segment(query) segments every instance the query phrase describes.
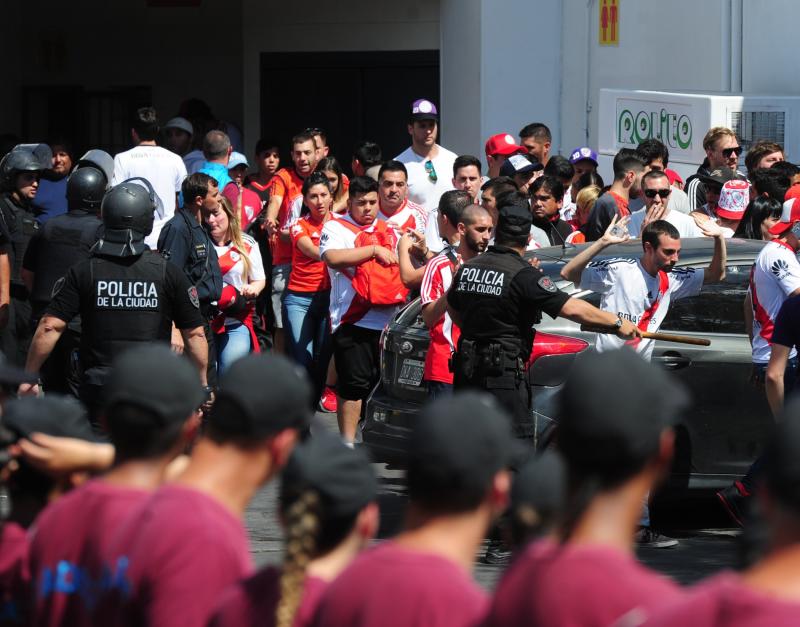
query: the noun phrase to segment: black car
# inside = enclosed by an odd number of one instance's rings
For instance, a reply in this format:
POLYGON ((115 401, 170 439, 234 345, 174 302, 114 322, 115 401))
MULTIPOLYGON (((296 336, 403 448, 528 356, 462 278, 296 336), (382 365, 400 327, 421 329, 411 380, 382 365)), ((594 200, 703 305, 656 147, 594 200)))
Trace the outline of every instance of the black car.
MULTIPOLYGON (((656 341, 651 360, 677 375, 690 389, 695 402, 677 427, 676 458, 670 486, 682 488, 720 488, 744 474, 761 449, 773 421, 763 392, 750 383, 751 351, 744 320, 744 301, 752 265, 765 241, 729 239, 726 277, 723 282, 705 286, 699 296, 673 302, 660 331, 711 339, 710 347, 656 341)), ((367 401, 363 431, 363 441, 376 460, 402 462, 410 429, 428 395, 421 376, 430 336, 421 318, 419 298, 405 306, 388 325, 381 339, 381 381, 367 401)), ((528 378, 532 390, 535 425, 534 445, 541 448, 551 443, 555 425, 554 400, 575 360, 594 346, 595 334, 581 331, 578 325, 562 318, 553 320, 545 315, 537 330, 528 378)), ((587 245, 563 249, 558 246, 535 251, 544 271, 562 290, 597 305, 601 299, 599 294, 579 289, 559 277, 562 266, 587 245)), ((706 267, 713 256, 713 238, 683 239, 679 266, 706 267)), ((605 249, 596 259, 623 257, 638 258, 642 251, 640 241, 635 240, 605 249)))

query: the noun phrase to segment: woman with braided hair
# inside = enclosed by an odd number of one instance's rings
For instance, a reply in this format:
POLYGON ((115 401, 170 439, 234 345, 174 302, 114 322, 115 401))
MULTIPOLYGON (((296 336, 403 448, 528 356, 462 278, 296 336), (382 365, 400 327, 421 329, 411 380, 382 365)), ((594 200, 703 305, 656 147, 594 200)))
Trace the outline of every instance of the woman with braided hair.
POLYGON ((248 626, 303 627, 311 623, 325 588, 356 556, 378 530, 377 481, 366 457, 359 451, 348 448, 329 432, 316 435, 295 449, 283 473, 280 495, 280 514, 286 530, 285 553, 282 568, 267 567, 230 589, 222 599, 208 627, 244 627, 248 626))

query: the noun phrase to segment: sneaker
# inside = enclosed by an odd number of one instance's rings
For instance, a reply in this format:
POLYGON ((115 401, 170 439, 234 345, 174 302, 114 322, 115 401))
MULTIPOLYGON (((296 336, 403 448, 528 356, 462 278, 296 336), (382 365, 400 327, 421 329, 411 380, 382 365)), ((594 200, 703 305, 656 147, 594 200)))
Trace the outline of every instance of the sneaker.
POLYGON ((510 548, 505 543, 500 540, 490 540, 488 543, 487 549, 483 559, 483 562, 487 564, 502 565, 508 564, 511 560, 512 552, 510 548))
POLYGON ((743 494, 738 481, 730 486, 716 493, 717 497, 733 521, 740 527, 744 527, 744 523, 747 503, 747 495, 743 494))
POLYGON ((669 548, 677 546, 680 542, 676 539, 667 537, 655 531, 650 527, 642 527, 636 534, 635 539, 638 546, 644 548, 669 548))
POLYGON ((319 409, 324 412, 329 413, 335 413, 337 410, 337 398, 334 390, 330 387, 326 386, 324 389, 319 401, 319 409))

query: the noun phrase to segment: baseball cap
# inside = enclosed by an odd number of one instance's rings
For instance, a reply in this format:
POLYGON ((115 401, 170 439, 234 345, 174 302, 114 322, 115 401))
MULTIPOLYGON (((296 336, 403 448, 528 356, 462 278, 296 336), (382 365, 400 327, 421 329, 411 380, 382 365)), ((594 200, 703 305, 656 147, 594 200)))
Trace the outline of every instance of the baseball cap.
POLYGON ((133 348, 122 354, 114 363, 106 385, 104 403, 107 420, 115 421, 114 406, 121 404, 134 405, 150 412, 156 419, 159 426, 185 421, 203 402, 205 395, 196 369, 186 357, 176 355, 165 345, 152 344, 133 348))
POLYGON ((540 163, 536 157, 526 154, 512 154, 502 165, 500 171, 500 176, 505 176, 512 177, 517 174, 529 173, 538 170, 542 170, 544 166, 540 163))
POLYGON ((176 128, 184 131, 193 136, 193 127, 190 121, 183 117, 174 117, 167 122, 162 128, 176 128))
POLYGON ((0 385, 18 386, 22 383, 36 383, 39 377, 34 373, 27 372, 15 366, 8 361, 3 353, 0 352, 0 385))
POLYGON ((510 417, 494 398, 484 393, 470 391, 456 393, 452 396, 435 400, 424 408, 411 433, 409 444, 407 481, 410 498, 434 507, 458 509, 467 509, 485 494, 496 472, 515 463, 521 452, 521 443, 512 436, 510 417))
POLYGON ((788 201, 788 200, 800 197, 800 184, 795 184, 791 186, 786 192, 784 197, 784 201, 788 201))
POLYGON ((510 493, 511 511, 518 512, 523 509, 528 508, 539 514, 539 518, 549 517, 561 511, 566 491, 566 474, 564 464, 559 454, 552 450, 546 450, 528 460, 515 475, 510 493))
POLYGON ((773 433, 768 440, 766 450, 762 458, 764 460, 763 477, 766 485, 772 495, 781 502, 786 504, 795 509, 800 508, 800 399, 795 399, 787 403, 773 433))
POLYGON ((415 121, 420 120, 434 120, 438 121, 438 112, 434 103, 426 99, 418 99, 413 102, 412 106, 411 119, 415 121))
POLYGON ((525 148, 517 144, 513 136, 507 133, 502 133, 491 136, 487 141, 485 145, 485 155, 504 155, 506 156, 518 153, 527 153, 525 148))
POLYGON ((738 177, 735 171, 727 167, 724 167, 713 170, 708 174, 702 174, 698 176, 703 183, 716 185, 721 187, 723 185, 728 181, 739 178, 738 177))
POLYGON ((680 174, 674 170, 668 168, 664 170, 664 171, 668 178, 670 185, 674 185, 678 180, 681 184, 685 182, 684 181, 680 174))
POLYGON ((517 237, 529 234, 532 226, 532 215, 528 203, 522 204, 513 204, 501 206, 498 211, 498 218, 496 228, 497 235, 504 235, 512 237, 517 237))
POLYGON ((748 181, 738 180, 730 180, 723 185, 720 195, 716 212, 718 216, 728 219, 735 220, 741 220, 743 216, 750 199, 750 187, 748 181))
POLYGON ((624 347, 619 350, 600 353, 588 353, 574 363, 559 398, 558 446, 568 466, 579 468, 589 474, 611 479, 622 479, 638 471, 646 461, 658 451, 660 436, 663 430, 674 424, 678 414, 688 403, 688 395, 684 387, 671 375, 646 361, 630 348, 624 347))
POLYGON ((378 488, 377 480, 367 457, 361 450, 351 449, 343 444, 340 438, 326 430, 322 430, 295 447, 282 473, 281 500, 285 503, 289 502, 293 496, 306 490, 313 490, 318 494, 323 504, 323 509, 326 514, 334 517, 354 515, 369 503, 376 500, 378 488))
POLYGON ((769 229, 769 233, 775 235, 780 235, 789 229, 796 222, 800 221, 800 198, 792 198, 792 199, 784 201, 783 205, 782 214, 780 220, 769 229))
POLYGON ((583 160, 588 160, 593 161, 598 166, 598 156, 597 152, 586 146, 582 146, 574 149, 570 154, 569 161, 572 165, 583 160))
POLYGON ((239 166, 244 165, 249 168, 249 164, 246 157, 241 153, 235 151, 231 153, 229 160, 228 167, 229 170, 239 166))
POLYGON ((216 432, 230 437, 259 439, 267 437, 287 428, 303 429, 308 426, 311 416, 311 388, 304 371, 281 355, 253 353, 234 362, 222 376, 214 405, 207 422, 216 432))
POLYGON ((85 409, 78 401, 71 397, 55 394, 49 394, 44 397, 24 397, 11 400, 4 406, 2 420, 3 425, 18 436, 27 438, 33 433, 40 433, 53 436, 75 438, 94 442, 99 440, 92 431, 85 409))

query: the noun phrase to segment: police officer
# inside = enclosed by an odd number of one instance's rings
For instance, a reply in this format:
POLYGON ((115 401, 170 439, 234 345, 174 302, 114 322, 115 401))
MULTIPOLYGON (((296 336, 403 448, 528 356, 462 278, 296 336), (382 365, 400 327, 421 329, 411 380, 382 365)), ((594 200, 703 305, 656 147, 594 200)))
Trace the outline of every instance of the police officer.
POLYGON ((28 291, 22 278, 21 270, 25 251, 31 238, 39 228, 32 206, 32 202, 38 190, 39 179, 42 171, 51 167, 53 153, 47 144, 18 144, 0 162, 0 219, 11 240, 10 264, 11 270, 9 323, 0 336, 2 349, 10 360, 21 366, 24 362, 31 336, 30 323, 31 310, 28 291))
MULTIPOLYGON (((145 179, 135 178, 120 183, 106 194, 101 205, 104 233, 92 250, 91 257, 70 268, 65 277, 56 283, 52 299, 39 323, 28 355, 26 369, 37 373, 66 328, 68 322, 80 313, 83 327, 80 349, 81 380, 80 397, 89 411, 93 424, 97 429, 97 413, 102 388, 107 378, 113 358, 129 347, 152 341, 169 342, 173 322, 182 334, 186 349, 198 368, 203 385, 207 385, 206 372, 208 356, 196 289, 177 268, 149 249, 143 240, 152 230, 156 194, 145 179)), ((38 393, 38 385, 22 384, 19 393, 38 393)))
MULTIPOLYGON (((70 267, 90 256, 90 250, 101 236, 102 224, 99 215, 101 202, 110 184, 113 167, 113 158, 102 150, 91 150, 78 161, 75 169, 69 177, 66 190, 68 207, 67 213, 48 220, 33 236, 27 248, 22 267, 22 277, 30 294, 32 312, 31 327, 34 331, 51 298, 53 289, 57 281, 62 278, 70 267)), ((69 324, 50 356, 41 369, 41 377, 46 391, 78 396, 79 372, 77 367, 78 349, 80 342, 80 317, 76 316, 69 324)))
POLYGON ((535 332, 533 326, 543 311, 554 317, 562 316, 579 323, 596 326, 616 327, 618 336, 631 339, 641 333, 630 321, 619 319, 616 314, 603 311, 580 299, 574 299, 559 290, 548 276, 522 258, 531 236, 532 216, 527 202, 515 201, 519 203, 501 207, 495 232, 495 242, 487 252, 468 261, 457 271, 448 295, 448 312, 462 331, 454 361, 454 388, 481 388, 494 395, 513 417, 515 436, 526 439, 533 437, 533 422, 530 413, 530 388, 525 383, 524 367, 530 356, 535 332))
MULTIPOLYGON (((196 286, 209 352, 207 379, 213 387, 216 382, 215 363, 215 344, 209 324, 210 319, 215 313, 215 306, 221 295, 223 283, 216 252, 212 240, 202 225, 203 213, 218 206, 221 201, 220 190, 216 180, 207 174, 198 172, 190 175, 183 181, 181 196, 184 204, 162 228, 158 242, 158 249, 163 257, 182 271, 192 285, 196 286)), ((172 337, 173 348, 179 352, 183 348, 182 335, 173 328, 172 337)))

